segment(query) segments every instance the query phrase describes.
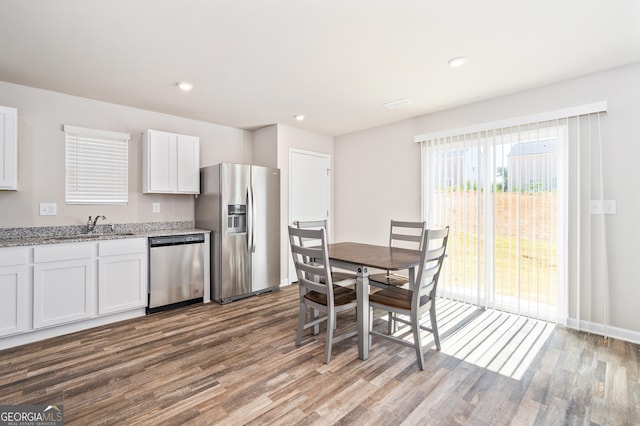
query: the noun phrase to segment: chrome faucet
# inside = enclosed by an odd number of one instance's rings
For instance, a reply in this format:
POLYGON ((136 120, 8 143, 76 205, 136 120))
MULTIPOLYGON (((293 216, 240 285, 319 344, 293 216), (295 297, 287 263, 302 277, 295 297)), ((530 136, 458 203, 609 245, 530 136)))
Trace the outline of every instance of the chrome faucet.
POLYGON ((97 215, 92 222, 92 218, 90 215, 87 222, 87 232, 91 234, 94 230, 96 226, 98 220, 101 219, 105 220, 108 219, 104 216, 102 215, 97 215))

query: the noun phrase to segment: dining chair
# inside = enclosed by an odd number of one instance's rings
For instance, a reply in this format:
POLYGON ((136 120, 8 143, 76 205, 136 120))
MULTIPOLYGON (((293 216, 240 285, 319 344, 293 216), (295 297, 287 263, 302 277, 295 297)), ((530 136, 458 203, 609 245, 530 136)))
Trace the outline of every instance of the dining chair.
POLYGON ((449 226, 441 229, 434 229, 426 230, 421 254, 420 265, 414 281, 407 288, 392 286, 369 295, 371 314, 375 308, 396 314, 395 321, 410 325, 413 333, 413 342, 407 341, 390 333, 386 334, 371 330, 369 336, 378 336, 415 349, 419 368, 424 371, 424 362, 421 338, 421 330, 430 331, 433 335, 437 350, 441 349, 437 326, 436 313, 436 293, 438 281, 445 255, 449 231, 449 226), (430 316, 430 327, 425 326, 420 323, 421 316, 428 311, 430 316), (397 315, 402 315, 410 318, 408 320, 397 315))
MULTIPOLYGON (((398 247, 419 250, 422 248, 426 224, 426 222, 415 222, 391 220, 390 224, 389 247, 398 247)), ((384 273, 370 274, 369 279, 370 285, 379 288, 387 288, 390 286, 401 286, 406 285, 409 281, 408 272, 404 271, 387 271, 384 273)))
MULTIPOLYGON (((418 250, 422 249, 426 222, 406 221, 391 220, 390 224, 389 247, 397 247, 418 250)), ((369 276, 369 282, 372 287, 371 291, 374 292, 381 288, 387 288, 391 286, 406 286, 409 282, 408 271, 387 271, 383 273, 374 273, 369 276)), ((388 333, 390 334, 396 330, 395 314, 389 312, 388 317, 388 333)))
POLYGON ((289 226, 289 237, 292 254, 298 280, 300 299, 300 308, 298 325, 296 337, 296 347, 301 345, 303 331, 308 328, 313 327, 313 334, 319 334, 319 324, 326 320, 325 363, 329 364, 333 344, 356 335, 357 330, 345 333, 338 337, 334 338, 334 330, 336 326, 336 313, 357 307, 357 299, 356 292, 352 289, 333 285, 325 229, 301 229, 289 226), (310 247, 303 244, 310 239, 316 239, 320 244, 310 247), (307 309, 312 309, 311 319, 307 321, 307 309), (324 317, 319 317, 318 312, 324 313, 324 317))
MULTIPOLYGON (((338 271, 332 268, 332 280, 335 285, 354 288, 356 282, 357 276, 352 273, 342 271, 338 271)), ((304 221, 294 221, 293 225, 300 229, 325 229, 325 233, 327 238, 327 244, 329 244, 329 234, 328 221, 326 220, 304 221)), ((314 241, 313 239, 307 239, 303 242, 307 245, 311 245, 318 244, 318 241, 314 241)))

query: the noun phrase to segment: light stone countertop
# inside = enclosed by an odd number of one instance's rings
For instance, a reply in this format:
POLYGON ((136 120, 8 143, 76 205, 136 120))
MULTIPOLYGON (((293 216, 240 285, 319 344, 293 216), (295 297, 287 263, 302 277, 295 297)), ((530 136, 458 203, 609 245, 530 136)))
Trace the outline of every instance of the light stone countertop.
POLYGON ((86 233, 86 226, 66 226, 11 228, 0 228, 0 248, 84 242, 89 242, 122 239, 141 238, 202 233, 208 233, 212 231, 194 228, 194 222, 161 222, 126 224, 116 224, 113 232, 110 225, 98 225, 93 233, 86 233))

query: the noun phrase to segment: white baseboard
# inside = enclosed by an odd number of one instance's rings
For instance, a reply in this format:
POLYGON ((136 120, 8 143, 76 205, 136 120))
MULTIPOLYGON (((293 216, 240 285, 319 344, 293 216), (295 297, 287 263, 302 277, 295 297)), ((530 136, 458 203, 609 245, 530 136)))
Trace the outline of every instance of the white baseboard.
POLYGON ((95 327, 146 315, 145 308, 141 308, 133 310, 99 317, 67 324, 41 329, 28 331, 20 334, 4 337, 0 341, 0 350, 7 349, 13 347, 30 343, 79 331, 95 327))
POLYGON ((567 321, 567 327, 577 330, 626 341, 636 344, 640 344, 640 332, 630 330, 612 326, 582 320, 580 321, 574 318, 569 318, 567 321))

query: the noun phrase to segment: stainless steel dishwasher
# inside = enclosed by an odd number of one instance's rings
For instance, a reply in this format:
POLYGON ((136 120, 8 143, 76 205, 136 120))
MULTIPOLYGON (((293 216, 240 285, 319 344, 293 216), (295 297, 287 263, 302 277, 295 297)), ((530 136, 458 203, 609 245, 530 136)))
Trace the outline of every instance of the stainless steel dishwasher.
POLYGON ((149 288, 147 313, 151 313, 202 301, 204 290, 204 245, 205 237, 203 233, 154 237, 149 237, 149 288))

